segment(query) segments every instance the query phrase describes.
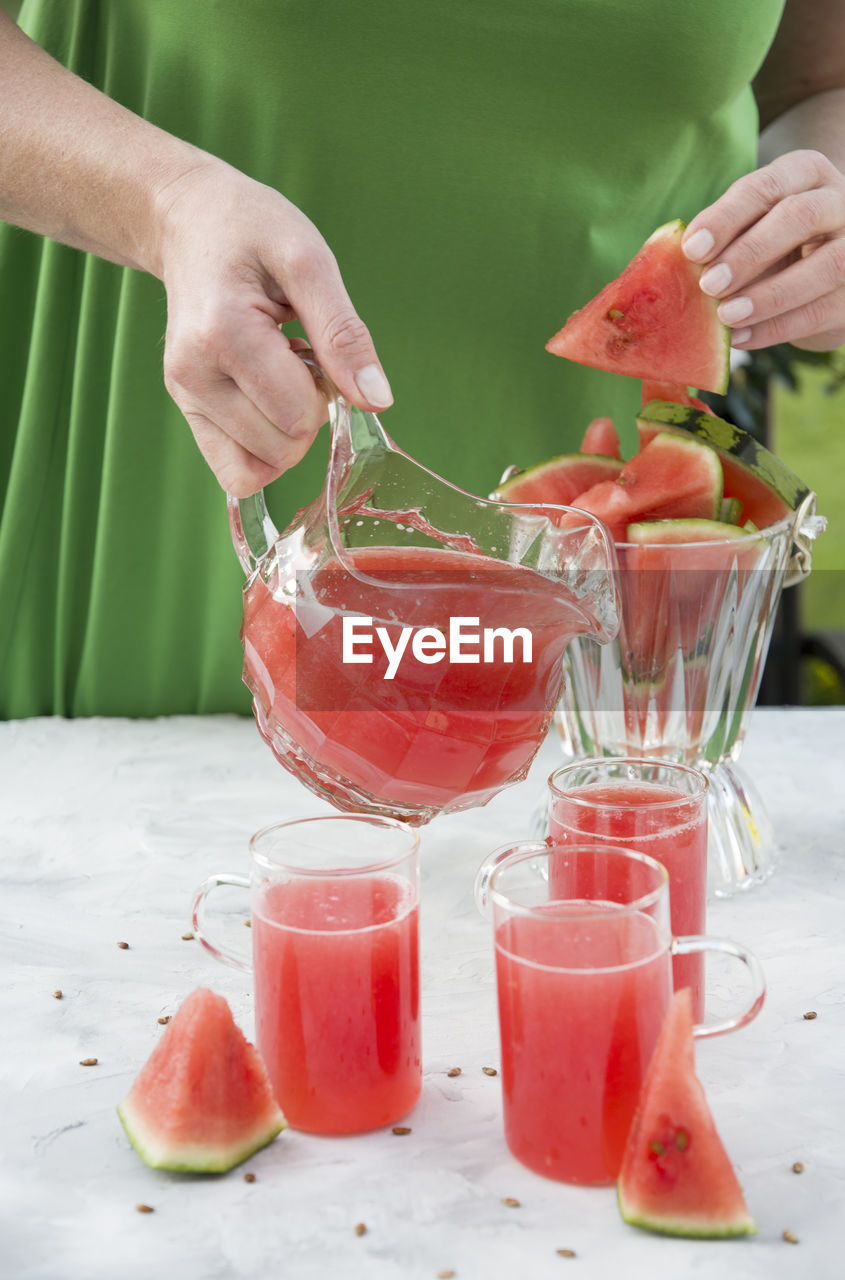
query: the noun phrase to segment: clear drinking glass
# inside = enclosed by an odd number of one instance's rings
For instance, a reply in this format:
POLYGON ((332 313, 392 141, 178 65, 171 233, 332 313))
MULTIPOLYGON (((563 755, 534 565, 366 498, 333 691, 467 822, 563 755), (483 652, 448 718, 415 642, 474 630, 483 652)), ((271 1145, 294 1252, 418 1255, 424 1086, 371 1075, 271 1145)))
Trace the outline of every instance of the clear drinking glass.
MULTIPOLYGON (((554 843, 582 844, 592 842, 634 849, 647 854, 665 866, 669 876, 672 932, 678 935, 702 934, 705 930, 707 875, 708 798, 709 784, 705 774, 689 766, 625 757, 587 760, 558 768, 549 778, 549 836, 554 843)), ((700 1021, 704 1015, 704 957, 700 952, 673 958, 673 981, 675 990, 687 985, 692 991, 694 1016, 700 1021)))
POLYGON ((723 1034, 749 1023, 762 1007, 766 985, 758 961, 748 949, 726 940, 703 937, 673 937, 670 928, 669 885, 667 869, 647 855, 615 846, 529 843, 501 849, 485 860, 476 877, 476 899, 482 913, 492 917, 496 958, 505 1135, 511 1154, 536 1173, 566 1182, 600 1184, 616 1180, 644 1076, 672 995, 671 957, 713 950, 736 957, 747 968, 751 989, 746 1007, 733 1018, 695 1029, 698 1036, 723 1034))
POLYGON ((396 1122, 415 1105, 421 1088, 420 1006, 418 928, 418 834, 409 827, 389 818, 359 815, 336 815, 278 823, 259 832, 251 839, 251 877, 223 873, 210 876, 196 891, 192 926, 199 941, 217 958, 254 974, 256 1043, 265 1062, 277 1101, 291 1126, 315 1133, 349 1134, 396 1122), (216 940, 205 924, 206 898, 221 885, 250 890, 252 964, 216 940))

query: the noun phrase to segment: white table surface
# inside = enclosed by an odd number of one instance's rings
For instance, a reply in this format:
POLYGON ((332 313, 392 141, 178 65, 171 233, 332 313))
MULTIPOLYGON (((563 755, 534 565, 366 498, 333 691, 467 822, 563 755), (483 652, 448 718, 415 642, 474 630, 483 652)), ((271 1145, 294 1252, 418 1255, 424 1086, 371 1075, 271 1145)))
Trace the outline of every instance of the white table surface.
POLYGON ((543 1280, 565 1276, 792 1277, 823 1279, 845 1274, 845 1025, 843 1021, 845 838, 845 709, 759 709, 752 720, 742 762, 768 806, 782 849, 773 879, 739 898, 711 903, 708 930, 745 941, 761 956, 770 986, 766 1008, 751 1028, 697 1046, 698 1070, 759 1228, 756 1238, 727 1243, 667 1239, 630 1228, 619 1219, 613 1189, 569 1188, 524 1170, 507 1152, 501 1126, 500 1080, 481 1071, 499 1061, 491 937, 470 896, 474 870, 490 848, 526 835, 530 811, 560 752, 547 741, 529 780, 480 810, 438 820, 422 832, 424 1091, 403 1138, 388 1130, 340 1140, 287 1132, 243 1166, 217 1177, 149 1171, 132 1151, 114 1111, 162 1031, 157 1021, 199 984, 226 995, 239 1023, 252 1039, 251 997, 246 976, 217 963, 194 941, 184 941, 192 888, 212 870, 245 870, 247 837, 268 821, 329 810, 278 768, 250 721, 227 717, 149 721, 44 719, 0 725, 0 951, 3 966, 0 1137, 0 1277, 7 1280, 322 1278, 432 1280, 444 1270, 461 1280, 543 1280))

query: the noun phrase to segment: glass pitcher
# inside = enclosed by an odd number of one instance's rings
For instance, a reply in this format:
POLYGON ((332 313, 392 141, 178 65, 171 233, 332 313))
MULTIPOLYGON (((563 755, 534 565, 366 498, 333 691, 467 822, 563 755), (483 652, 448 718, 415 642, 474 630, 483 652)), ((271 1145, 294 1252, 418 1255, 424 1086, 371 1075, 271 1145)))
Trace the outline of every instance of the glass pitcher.
POLYGON ((604 644, 618 628, 613 545, 597 519, 569 508, 503 504, 466 494, 414 461, 393 444, 374 415, 349 406, 308 356, 304 358, 328 400, 331 435, 329 468, 322 494, 278 534, 261 493, 228 503, 232 537, 245 574, 243 625, 244 672, 259 730, 283 767, 338 808, 390 815, 418 825, 439 814, 485 803, 502 788, 524 778, 549 726, 562 690, 564 647, 577 634, 604 644))

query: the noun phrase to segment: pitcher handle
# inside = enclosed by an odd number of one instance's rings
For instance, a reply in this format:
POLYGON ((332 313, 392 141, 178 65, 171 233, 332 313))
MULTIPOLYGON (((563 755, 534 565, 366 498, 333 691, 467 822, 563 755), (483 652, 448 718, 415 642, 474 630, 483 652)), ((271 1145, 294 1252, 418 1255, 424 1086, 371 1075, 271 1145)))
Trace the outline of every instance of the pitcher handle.
MULTIPOLYGON (((239 561, 247 578, 251 577, 259 563, 275 545, 279 537, 279 533, 268 510, 262 489, 246 498, 239 499, 227 493, 227 506, 231 535, 239 561)), ((342 397, 316 360, 310 348, 293 349, 293 353, 309 368, 317 388, 327 401, 333 439, 340 423, 349 416, 342 397)))

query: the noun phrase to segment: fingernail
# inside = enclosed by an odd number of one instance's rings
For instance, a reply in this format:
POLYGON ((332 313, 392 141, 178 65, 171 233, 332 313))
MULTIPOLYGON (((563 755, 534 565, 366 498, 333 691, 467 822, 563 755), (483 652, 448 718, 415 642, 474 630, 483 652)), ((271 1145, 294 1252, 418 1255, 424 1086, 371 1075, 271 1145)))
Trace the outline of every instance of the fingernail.
POLYGON ((702 291, 711 296, 717 296, 725 291, 731 285, 732 275, 730 267, 725 263, 721 263, 707 270, 700 278, 699 285, 702 291))
POLYGON ((752 314, 754 307, 750 298, 743 296, 731 299, 717 307, 717 313, 721 322, 726 325, 732 325, 748 319, 752 314))
POLYGON ((692 261, 698 262, 703 260, 712 252, 715 243, 713 235, 707 229, 699 229, 691 234, 682 244, 683 251, 686 257, 692 261))
POLYGON ((364 400, 378 408, 387 408, 393 404, 393 396, 388 382, 378 365, 372 364, 359 370, 355 375, 355 381, 359 391, 364 400))
POLYGON ((752 330, 749 328, 743 328, 741 329, 733 330, 731 334, 731 345, 736 346, 746 342, 750 339, 752 330))

